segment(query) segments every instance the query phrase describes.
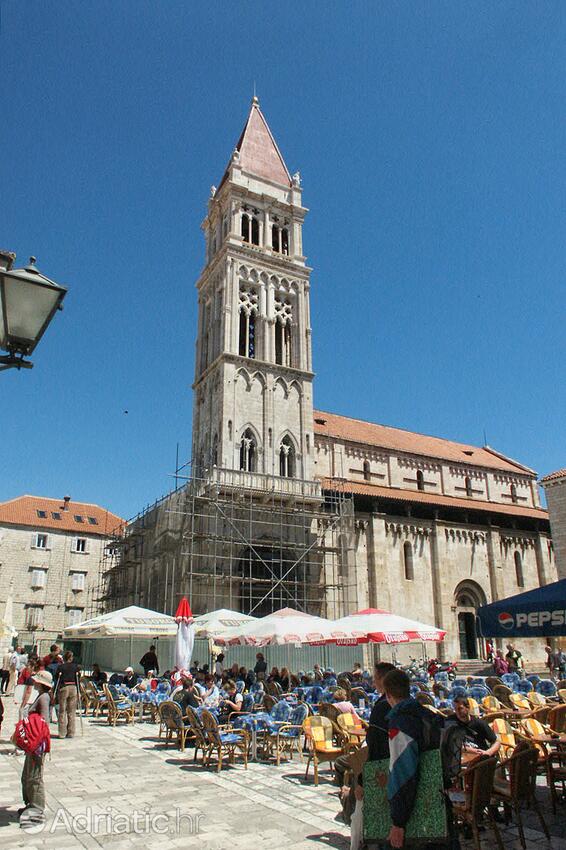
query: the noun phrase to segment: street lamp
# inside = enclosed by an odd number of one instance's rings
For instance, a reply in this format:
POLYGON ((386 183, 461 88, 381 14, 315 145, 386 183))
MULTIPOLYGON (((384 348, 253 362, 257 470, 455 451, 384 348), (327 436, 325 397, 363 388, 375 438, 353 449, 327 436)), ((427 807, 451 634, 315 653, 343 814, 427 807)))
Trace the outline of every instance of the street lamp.
POLYGON ((0 371, 10 368, 32 368, 33 364, 23 358, 32 353, 58 309, 62 309, 62 302, 68 290, 41 274, 35 265, 35 257, 30 257, 30 263, 25 269, 12 269, 16 255, 10 252, 0 251, 0 347, 9 353, 0 357, 0 371))

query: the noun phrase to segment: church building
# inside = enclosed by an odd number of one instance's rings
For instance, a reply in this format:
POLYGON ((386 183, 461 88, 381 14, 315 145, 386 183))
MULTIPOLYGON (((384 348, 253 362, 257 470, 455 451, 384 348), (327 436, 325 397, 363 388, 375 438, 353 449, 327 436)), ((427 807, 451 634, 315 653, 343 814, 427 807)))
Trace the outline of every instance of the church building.
MULTIPOLYGON (((367 607, 391 610, 447 630, 443 657, 471 659, 482 657, 483 643, 476 631, 476 609, 483 604, 557 579, 547 513, 540 505, 535 472, 488 446, 476 447, 313 409, 312 334, 317 325, 309 304, 311 270, 306 264, 302 234, 305 215, 300 174, 290 174, 255 96, 247 120, 217 188, 213 186, 202 226, 206 243, 205 265, 197 283, 198 307, 191 476, 188 482, 129 525, 120 556, 108 573, 106 608, 134 603, 173 612, 179 591, 189 593, 195 614, 225 606, 258 615, 288 605, 333 618, 367 607)), ((534 658, 542 656, 542 642, 524 652, 534 658)))

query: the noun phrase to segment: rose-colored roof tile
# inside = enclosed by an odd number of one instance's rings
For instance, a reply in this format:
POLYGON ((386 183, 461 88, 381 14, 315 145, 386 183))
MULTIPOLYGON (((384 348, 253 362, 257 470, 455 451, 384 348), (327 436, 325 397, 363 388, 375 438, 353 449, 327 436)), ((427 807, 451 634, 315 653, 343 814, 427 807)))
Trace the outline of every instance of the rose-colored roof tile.
POLYGON ((543 483, 549 482, 561 478, 566 477, 566 468, 561 468, 563 469, 558 470, 547 475, 540 479, 540 482, 543 483))
POLYGON ((105 537, 120 533, 126 524, 122 518, 94 504, 71 501, 66 503, 61 499, 26 495, 0 503, 0 524, 24 525, 38 529, 45 529, 74 532, 105 537), (47 517, 39 517, 38 511, 46 512, 47 517), (53 519, 52 513, 60 514, 60 519, 53 519), (82 522, 76 521, 75 516, 82 516, 82 522), (89 517, 94 519, 97 523, 90 523, 89 517))
POLYGON ((442 438, 433 437, 388 426, 368 422, 322 411, 314 411, 314 430, 315 434, 368 445, 379 448, 446 460, 454 463, 465 464, 514 473, 535 475, 534 471, 486 446, 482 448, 470 445, 462 444, 442 438))
MULTIPOLYGON (((242 170, 285 186, 291 186, 291 177, 265 118, 262 113, 258 101, 254 98, 246 123, 236 146, 240 154, 240 165, 242 170)), ((219 187, 225 182, 228 174, 229 166, 223 177, 219 187)))

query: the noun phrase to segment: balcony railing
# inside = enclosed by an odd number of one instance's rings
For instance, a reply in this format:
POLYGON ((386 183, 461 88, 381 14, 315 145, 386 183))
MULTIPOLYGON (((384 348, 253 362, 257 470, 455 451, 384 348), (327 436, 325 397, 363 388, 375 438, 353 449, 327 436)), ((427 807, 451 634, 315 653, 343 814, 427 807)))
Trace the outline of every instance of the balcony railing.
POLYGON ((261 493, 274 493, 279 495, 319 501, 322 497, 321 484, 317 481, 309 481, 300 479, 290 478, 256 472, 250 472, 214 467, 203 473, 202 482, 204 486, 212 483, 217 485, 222 489, 230 489, 243 488, 261 493))

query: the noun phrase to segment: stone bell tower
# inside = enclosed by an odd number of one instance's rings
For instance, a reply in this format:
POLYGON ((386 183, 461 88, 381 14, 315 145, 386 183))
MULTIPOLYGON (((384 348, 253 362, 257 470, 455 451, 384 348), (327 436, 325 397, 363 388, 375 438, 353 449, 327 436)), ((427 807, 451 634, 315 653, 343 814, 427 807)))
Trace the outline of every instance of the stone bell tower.
POLYGON ((206 242, 206 262, 197 284, 199 304, 194 388, 193 463, 198 475, 208 475, 214 468, 234 471, 244 484, 252 482, 254 475, 311 481, 313 472, 313 429, 311 332, 309 302, 309 270, 303 257, 302 228, 307 209, 302 206, 300 174, 290 175, 255 96, 247 120, 218 188, 212 186, 207 215, 202 224, 206 242))

